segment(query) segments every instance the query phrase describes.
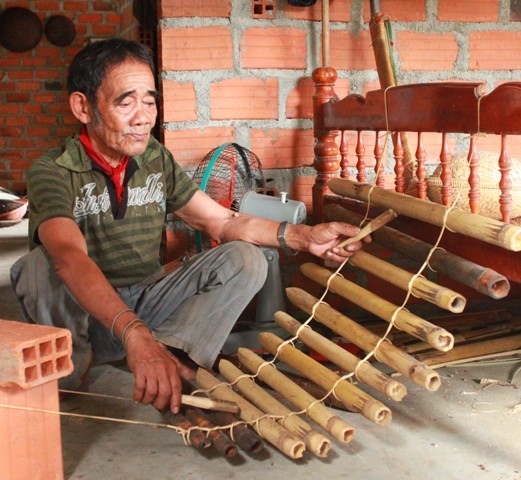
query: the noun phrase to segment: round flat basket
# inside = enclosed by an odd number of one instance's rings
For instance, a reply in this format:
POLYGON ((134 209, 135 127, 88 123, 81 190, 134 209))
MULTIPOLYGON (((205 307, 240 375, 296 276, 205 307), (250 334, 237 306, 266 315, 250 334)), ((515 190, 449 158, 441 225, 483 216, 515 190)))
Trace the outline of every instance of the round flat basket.
POLYGON ((33 12, 25 8, 17 7, 11 7, 4 10, 0 15, 0 44, 12 52, 25 52, 30 50, 36 46, 39 42, 43 33, 43 26, 38 16, 33 12))
MULTIPOLYGON (((499 199, 501 193, 499 186, 501 175, 498 163, 499 152, 479 152, 479 174, 480 180, 479 185, 480 195, 480 215, 496 219, 501 219, 499 199)), ((465 211, 470 211, 468 194, 470 189, 468 182, 470 170, 466 154, 456 154, 451 156, 451 167, 453 195, 457 207, 465 211)), ((521 216, 521 162, 511 157, 510 179, 512 183, 511 193, 512 197, 511 216, 513 218, 521 216)), ((441 164, 427 180, 428 188, 428 199, 441 204, 441 164)))
POLYGON ((54 15, 49 17, 45 25, 45 35, 51 44, 62 47, 70 45, 73 41, 76 35, 75 27, 73 21, 62 15, 54 15))

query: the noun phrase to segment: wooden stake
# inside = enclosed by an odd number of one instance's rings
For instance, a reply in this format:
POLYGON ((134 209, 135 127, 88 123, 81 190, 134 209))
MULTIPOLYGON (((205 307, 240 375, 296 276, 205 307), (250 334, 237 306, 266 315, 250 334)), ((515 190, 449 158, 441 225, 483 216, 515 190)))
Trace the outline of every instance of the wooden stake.
POLYGON ((206 370, 199 368, 196 375, 196 382, 203 388, 208 390, 213 389, 211 395, 221 400, 234 402, 238 404, 240 409, 240 417, 247 422, 254 422, 252 425, 259 435, 264 438, 286 455, 294 459, 301 458, 306 448, 304 443, 297 437, 282 427, 277 423, 268 417, 264 417, 264 413, 258 409, 242 397, 233 391, 230 387, 225 385, 206 370))
MULTIPOLYGON (((296 306, 309 314, 314 314, 314 319, 330 328, 337 333, 361 348, 367 353, 374 351, 379 342, 380 338, 340 312, 323 303, 319 303, 317 299, 303 290, 294 287, 285 289, 289 300, 296 306)), ((409 355, 403 352, 387 341, 382 341, 378 347, 376 354, 377 359, 410 379, 416 384, 430 391, 435 391, 440 387, 441 383, 439 376, 436 372, 409 355)))
POLYGON ((276 420, 285 428, 302 438, 308 449, 321 458, 327 458, 332 447, 330 441, 324 436, 318 432, 312 429, 312 427, 280 402, 258 385, 249 377, 245 377, 243 372, 226 359, 219 362, 219 371, 228 382, 233 383, 236 389, 248 400, 265 413, 272 415, 284 417, 280 420, 276 420))
POLYGON ((391 411, 383 404, 377 400, 371 397, 354 385, 344 380, 339 381, 340 377, 333 372, 290 345, 286 345, 282 346, 283 340, 271 333, 267 332, 261 332, 259 336, 260 343, 266 350, 273 354, 277 354, 279 359, 298 371, 314 382, 327 390, 334 389, 334 395, 348 408, 353 411, 362 413, 368 419, 379 425, 386 425, 390 423, 392 418, 391 411))
POLYGON ((330 290, 390 323, 394 317, 394 325, 399 329, 417 338, 426 342, 438 350, 447 351, 453 347, 454 340, 452 335, 444 329, 436 326, 404 309, 400 309, 395 315, 398 307, 373 293, 341 277, 337 276, 330 280, 332 272, 314 263, 306 263, 300 266, 302 273, 309 278, 324 286, 329 286, 330 290))
POLYGON ((354 433, 354 428, 338 416, 333 413, 319 401, 279 371, 272 365, 267 363, 260 357, 250 350, 245 348, 238 348, 238 356, 240 361, 251 373, 258 373, 258 377, 268 385, 283 396, 300 410, 305 410, 308 416, 335 438, 342 443, 348 443, 353 439, 354 433))
POLYGON ((328 182, 328 186, 333 193, 346 197, 368 202, 377 207, 394 209, 399 215, 403 215, 438 226, 442 228, 446 215, 446 226, 452 231, 516 252, 521 250, 521 227, 506 223, 490 218, 456 209, 452 209, 447 213, 448 207, 421 199, 346 179, 335 178, 328 182))
POLYGON ((309 328, 305 328, 301 329, 302 325, 295 319, 284 312, 280 311, 275 313, 275 320, 277 324, 293 335, 297 335, 302 342, 322 355, 346 372, 356 372, 357 378, 368 385, 385 394, 394 401, 400 401, 407 393, 405 386, 399 382, 389 377, 377 369, 367 362, 363 362, 357 357, 321 335, 309 328))

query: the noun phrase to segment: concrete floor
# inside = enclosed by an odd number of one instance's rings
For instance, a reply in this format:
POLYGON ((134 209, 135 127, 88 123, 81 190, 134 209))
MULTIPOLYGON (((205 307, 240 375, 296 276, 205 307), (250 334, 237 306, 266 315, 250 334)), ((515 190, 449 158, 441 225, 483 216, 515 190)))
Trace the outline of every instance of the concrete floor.
MULTIPOLYGON (((484 389, 478 383, 479 379, 490 378, 506 382, 516 367, 512 364, 489 366, 472 366, 440 369, 442 387, 435 393, 426 392, 405 380, 409 393, 401 403, 392 402, 378 395, 374 395, 389 406, 393 413, 393 422, 387 427, 376 426, 360 415, 336 411, 356 428, 355 440, 346 447, 333 441, 333 451, 327 460, 321 460, 307 453, 302 460, 292 461, 269 445, 261 455, 242 454, 234 459, 226 459, 209 450, 202 452, 184 444, 183 439, 172 430, 142 425, 135 425, 73 417, 62 417, 63 459, 66 479, 75 480, 96 480, 100 478, 114 480, 209 479, 274 480, 290 478, 307 479, 317 478, 363 480, 401 479, 408 480, 460 480, 464 479, 521 480, 521 389, 521 377, 516 379, 517 386, 491 386, 484 389)), ((75 395, 62 402, 61 409, 65 412, 161 423, 163 418, 151 407, 137 405, 128 400, 75 395)), ((27 220, 17 225, 0 229, 0 319, 20 319, 20 314, 9 285, 9 266, 27 250, 27 220)), ((130 398, 132 390, 132 376, 124 369, 106 365, 92 369, 90 392, 130 398)))

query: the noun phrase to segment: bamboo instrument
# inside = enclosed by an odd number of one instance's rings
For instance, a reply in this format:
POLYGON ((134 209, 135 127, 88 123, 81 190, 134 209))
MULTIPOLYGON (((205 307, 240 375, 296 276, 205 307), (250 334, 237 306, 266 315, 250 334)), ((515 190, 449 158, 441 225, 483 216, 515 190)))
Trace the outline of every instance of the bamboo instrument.
POLYGON ((344 380, 326 367, 317 362, 290 345, 282 345, 284 341, 272 333, 266 332, 259 333, 259 340, 262 346, 273 355, 277 355, 279 359, 298 371, 322 387, 328 390, 333 390, 335 396, 348 408, 353 411, 362 413, 368 419, 379 425, 386 425, 391 422, 392 416, 390 409, 380 402, 367 394, 354 385, 344 380))
POLYGON ((219 371, 228 382, 233 383, 235 388, 248 400, 265 413, 268 414, 282 417, 278 422, 285 428, 299 436, 305 443, 308 449, 321 458, 327 458, 332 447, 330 441, 323 435, 315 430, 301 418, 267 392, 253 381, 249 376, 245 376, 243 372, 230 362, 222 359, 219 363, 219 371))
POLYGON ((434 304, 453 313, 461 313, 464 309, 466 304, 466 300, 464 296, 448 288, 439 285, 423 277, 415 277, 412 273, 407 271, 368 253, 360 250, 349 258, 349 263, 368 272, 406 291, 411 287, 411 293, 415 296, 434 304))
POLYGON ((280 311, 275 313, 275 320, 277 324, 293 335, 297 335, 302 342, 322 355, 346 372, 356 372, 357 378, 368 385, 385 394, 393 400, 400 401, 407 393, 405 386, 399 382, 391 378, 368 363, 362 361, 357 357, 321 335, 309 328, 301 328, 302 324, 292 317, 284 312, 280 311))
MULTIPOLYGON (((504 298, 509 292, 510 286, 507 278, 491 269, 484 267, 451 253, 437 248, 430 257, 429 264, 432 269, 444 274, 457 281, 470 287, 483 294, 495 299, 504 298)), ((372 238, 377 242, 405 256, 420 262, 424 262, 434 246, 410 236, 390 227, 383 227, 372 234, 372 238)), ((324 211, 325 215, 329 220, 342 221, 358 225, 363 221, 363 216, 357 214, 338 205, 325 205, 324 211)))
POLYGON ((418 359, 428 365, 435 365, 441 363, 447 363, 459 359, 502 352, 517 349, 521 347, 521 334, 478 342, 475 342, 455 347, 453 351, 443 354, 436 352, 431 352, 417 355, 418 359))
POLYGON ((244 423, 237 417, 232 414, 226 412, 210 411, 208 414, 212 422, 216 425, 225 427, 229 427, 230 436, 233 440, 243 451, 257 454, 264 450, 264 443, 258 434, 248 425, 244 423))
POLYGON ((293 459, 302 458, 306 448, 304 442, 293 434, 282 427, 273 420, 265 416, 263 412, 258 409, 242 397, 236 393, 228 386, 222 383, 209 372, 199 367, 196 376, 196 381, 204 389, 213 389, 211 395, 216 397, 221 400, 225 400, 234 402, 238 404, 240 409, 240 417, 247 422, 254 422, 253 427, 260 436, 264 438, 283 453, 293 459))
POLYGON ((228 412, 231 413, 238 413, 239 409, 237 405, 232 402, 221 401, 217 401, 211 398, 191 395, 182 394, 181 404, 196 407, 203 409, 228 412))
POLYGON ((353 427, 332 412, 319 401, 299 386, 289 379, 272 365, 267 363, 260 357, 250 350, 245 348, 238 348, 238 356, 240 361, 250 372, 258 374, 258 378, 268 385, 283 396, 300 410, 304 410, 308 416, 310 418, 340 442, 347 443, 353 439, 354 431, 353 427))
POLYGON ((192 422, 195 425, 205 429, 209 429, 206 433, 213 447, 221 454, 228 458, 236 457, 238 452, 236 445, 221 431, 215 429, 215 425, 206 418, 202 412, 194 407, 187 407, 185 410, 185 414, 188 420, 192 422))
POLYGON ((189 443, 193 446, 199 449, 205 449, 211 447, 211 442, 203 432, 197 429, 192 429, 196 426, 190 421, 182 414, 173 414, 170 410, 166 410, 161 412, 166 422, 171 425, 181 428, 181 429, 189 431, 188 438, 189 443))
MULTIPOLYGON (((289 299, 295 306, 310 314, 314 313, 314 319, 328 327, 362 349, 367 353, 373 352, 381 339, 377 336, 343 314, 323 303, 318 303, 318 299, 298 288, 293 287, 285 290, 289 299)), ((382 341, 375 353, 377 359, 410 379, 416 384, 430 391, 435 391, 440 387, 441 383, 439 376, 436 372, 414 358, 399 349, 387 341, 382 341)))
POLYGON ((447 351, 453 347, 454 340, 452 335, 444 329, 436 326, 404 309, 400 309, 395 305, 367 290, 341 277, 336 276, 330 280, 332 272, 314 263, 306 263, 300 266, 302 273, 309 278, 324 286, 328 286, 331 291, 385 320, 390 323, 394 317, 394 325, 399 329, 417 338, 426 342, 438 350, 447 351))
POLYGON ((335 194, 363 201, 368 202, 377 207, 394 209, 399 215, 403 215, 441 227, 445 224, 452 231, 516 252, 521 251, 521 227, 506 223, 490 218, 456 209, 449 210, 449 208, 439 204, 388 190, 382 188, 345 179, 334 178, 328 182, 329 189, 335 194))

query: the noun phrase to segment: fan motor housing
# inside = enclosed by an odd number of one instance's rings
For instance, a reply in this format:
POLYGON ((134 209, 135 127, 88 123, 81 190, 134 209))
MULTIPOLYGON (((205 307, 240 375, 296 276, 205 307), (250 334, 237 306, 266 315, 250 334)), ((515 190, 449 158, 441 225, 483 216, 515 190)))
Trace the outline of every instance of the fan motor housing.
POLYGON ((284 195, 280 197, 275 197, 259 193, 252 191, 245 193, 240 202, 239 211, 240 212, 280 222, 285 221, 296 224, 306 222, 307 214, 306 208, 303 202, 287 199, 284 195))

